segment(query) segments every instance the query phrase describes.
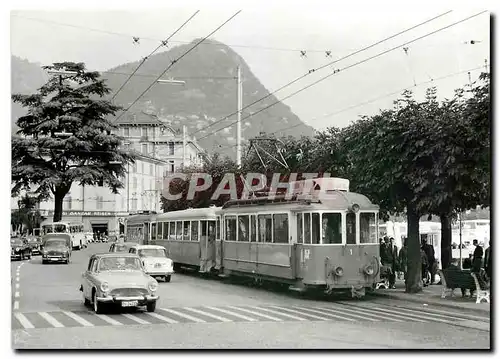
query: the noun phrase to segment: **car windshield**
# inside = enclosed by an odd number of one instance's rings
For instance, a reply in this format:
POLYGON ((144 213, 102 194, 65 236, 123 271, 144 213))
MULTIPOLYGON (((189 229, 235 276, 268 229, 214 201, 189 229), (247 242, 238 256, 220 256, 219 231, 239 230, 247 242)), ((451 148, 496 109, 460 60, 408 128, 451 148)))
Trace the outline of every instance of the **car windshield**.
POLYGON ((139 256, 144 257, 166 257, 166 253, 164 249, 149 248, 147 249, 142 249, 138 251, 139 256))
POLYGON ((19 239, 11 239, 11 245, 19 246, 23 245, 23 242, 19 239))
POLYGON ((102 258, 99 263, 98 268, 99 271, 107 271, 128 270, 141 270, 141 266, 138 258, 130 257, 109 257, 107 258, 102 258))
POLYGON ((49 247, 63 247, 67 245, 66 240, 60 239, 50 239, 46 241, 44 245, 46 248, 49 247))
POLYGON ((116 252, 128 252, 128 247, 125 245, 121 245, 117 244, 116 246, 115 244, 113 251, 116 252))

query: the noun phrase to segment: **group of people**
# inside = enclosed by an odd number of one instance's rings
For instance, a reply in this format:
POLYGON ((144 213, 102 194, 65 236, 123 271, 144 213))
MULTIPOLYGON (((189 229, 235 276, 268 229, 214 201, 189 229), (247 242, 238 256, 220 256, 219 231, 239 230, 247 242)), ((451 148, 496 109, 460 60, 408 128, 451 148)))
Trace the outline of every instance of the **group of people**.
MULTIPOLYGON (((383 267, 381 271, 381 276, 387 276, 389 283, 389 288, 394 289, 397 274, 406 280, 407 272, 408 254, 407 239, 403 237, 403 246, 399 251, 394 242, 394 238, 386 236, 380 239, 380 260, 383 267)), ((422 268, 422 278, 424 286, 435 284, 439 261, 435 257, 434 247, 426 242, 428 240, 422 239, 420 251, 422 268)), ((476 247, 473 253, 463 263, 463 269, 470 269, 475 272, 480 273, 482 267, 488 280, 491 280, 491 273, 492 269, 491 262, 491 251, 489 246, 484 253, 484 262, 483 259, 483 248, 479 245, 477 240, 473 240, 473 245, 476 247)))

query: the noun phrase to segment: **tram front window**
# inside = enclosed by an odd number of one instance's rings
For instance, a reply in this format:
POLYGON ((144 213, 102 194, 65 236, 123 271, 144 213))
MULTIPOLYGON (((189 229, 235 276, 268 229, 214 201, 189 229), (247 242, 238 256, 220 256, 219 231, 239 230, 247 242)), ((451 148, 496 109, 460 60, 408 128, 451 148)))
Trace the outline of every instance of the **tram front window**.
POLYGON ((323 241, 323 244, 342 244, 342 227, 341 225, 342 221, 342 217, 340 213, 323 213, 322 216, 323 241))
POLYGON ((356 214, 352 212, 348 212, 346 216, 346 236, 347 234, 346 243, 349 244, 356 244, 356 214))
POLYGON ((377 243, 376 217, 376 213, 360 213, 360 244, 369 243, 373 244, 377 243))
POLYGON ((319 213, 312 213, 312 233, 311 244, 320 244, 320 217, 319 213))

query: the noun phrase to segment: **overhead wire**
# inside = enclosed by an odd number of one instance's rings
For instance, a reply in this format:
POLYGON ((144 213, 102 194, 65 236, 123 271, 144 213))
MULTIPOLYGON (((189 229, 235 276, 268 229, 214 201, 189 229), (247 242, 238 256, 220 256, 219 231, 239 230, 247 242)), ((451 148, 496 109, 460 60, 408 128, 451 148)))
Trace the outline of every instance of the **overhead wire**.
POLYGON ((131 73, 125 81, 115 93, 110 100, 114 100, 119 93, 123 88, 147 60, 148 58, 154 54, 162 47, 167 45, 169 40, 174 36, 198 14, 200 10, 197 10, 194 14, 172 33, 167 39, 163 40, 162 41, 151 53, 141 60, 141 61, 134 71, 131 73))
MULTIPOLYGON (((290 86, 306 77, 312 73, 323 69, 336 63, 346 59, 369 49, 400 35, 419 27, 446 15, 453 11, 451 10, 427 20, 397 33, 368 46, 364 47, 341 58, 330 62, 324 65, 309 71, 303 75, 297 78, 275 90, 271 92, 265 96, 257 100, 242 108, 244 110, 254 105, 255 104, 264 100, 275 94, 285 88, 290 86)), ((192 135, 198 133, 207 129, 231 117, 238 113, 238 111, 236 111, 219 120, 192 133, 192 135)))
POLYGON ((131 105, 130 105, 116 118, 115 123, 134 105, 139 101, 139 100, 161 77, 180 60, 187 55, 193 50, 201 43, 211 36, 220 29, 224 26, 241 12, 241 10, 239 10, 223 23, 220 25, 208 35, 204 37, 204 38, 200 40, 193 46, 188 50, 184 52, 181 56, 171 62, 171 63, 152 83, 133 101, 131 105))
MULTIPOLYGON (((431 32, 404 43, 400 45, 396 46, 360 61, 333 72, 308 85, 277 101, 241 119, 241 121, 249 118, 254 116, 259 113, 264 111, 273 106, 314 86, 333 76, 342 71, 349 69, 367 62, 384 55, 388 53, 401 48, 406 45, 413 43, 417 41, 464 22, 480 15, 488 11, 485 10, 479 13, 473 15, 431 32)), ((198 137, 198 141, 216 133, 237 123, 239 121, 235 121, 227 125, 199 138, 198 137)), ((207 129, 210 125, 206 127, 207 129)))

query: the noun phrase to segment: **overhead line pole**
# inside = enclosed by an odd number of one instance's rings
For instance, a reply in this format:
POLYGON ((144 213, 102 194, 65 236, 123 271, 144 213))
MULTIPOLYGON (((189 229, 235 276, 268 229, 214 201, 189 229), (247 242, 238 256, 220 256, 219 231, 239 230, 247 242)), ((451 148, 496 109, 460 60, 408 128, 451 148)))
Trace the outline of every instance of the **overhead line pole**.
POLYGON ((237 111, 238 111, 237 115, 236 138, 236 146, 237 144, 236 153, 236 158, 237 166, 241 168, 241 124, 242 102, 242 89, 241 72, 241 68, 242 67, 238 66, 237 71, 237 111))

